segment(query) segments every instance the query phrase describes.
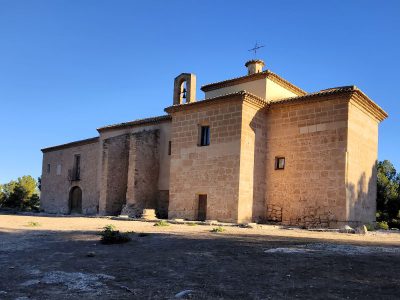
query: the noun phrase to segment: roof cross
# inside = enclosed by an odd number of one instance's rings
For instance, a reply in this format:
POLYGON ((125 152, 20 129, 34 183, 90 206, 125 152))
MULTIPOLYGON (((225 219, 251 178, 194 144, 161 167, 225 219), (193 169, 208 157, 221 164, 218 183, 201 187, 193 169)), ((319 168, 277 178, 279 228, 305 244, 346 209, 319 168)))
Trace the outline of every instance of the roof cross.
POLYGON ((256 41, 254 48, 247 50, 250 51, 254 51, 254 56, 256 56, 257 50, 264 47, 264 45, 258 45, 258 42, 256 41))

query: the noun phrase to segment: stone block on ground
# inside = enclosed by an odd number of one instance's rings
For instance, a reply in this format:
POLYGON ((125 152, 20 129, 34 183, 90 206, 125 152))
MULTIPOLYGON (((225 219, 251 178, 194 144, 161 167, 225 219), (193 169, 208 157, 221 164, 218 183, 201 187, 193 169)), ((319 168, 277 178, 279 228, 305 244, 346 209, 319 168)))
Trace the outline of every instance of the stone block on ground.
POLYGON ((147 220, 155 220, 157 219, 155 209, 143 209, 142 218, 142 219, 147 220))
POLYGON ((345 225, 341 228, 340 228, 339 232, 342 233, 355 233, 355 230, 351 227, 349 225, 345 225))
POLYGON ((360 225, 362 226, 358 226, 355 230, 355 233, 359 234, 363 234, 364 235, 368 233, 368 231, 365 225, 360 225))

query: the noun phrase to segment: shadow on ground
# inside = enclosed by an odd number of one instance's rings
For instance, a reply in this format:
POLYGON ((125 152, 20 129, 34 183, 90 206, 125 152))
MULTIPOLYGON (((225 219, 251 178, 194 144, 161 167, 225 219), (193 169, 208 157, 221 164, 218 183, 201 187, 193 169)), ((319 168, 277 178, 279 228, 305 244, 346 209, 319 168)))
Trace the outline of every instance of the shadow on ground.
POLYGON ((192 235, 163 233, 153 233, 143 237, 133 234, 131 243, 117 245, 103 245, 99 243, 98 231, 53 231, 37 229, 33 230, 12 230, 0 227, 0 299, 14 299, 18 297, 27 297, 31 299, 114 299, 123 297, 141 299, 173 299, 175 294, 185 290, 192 290, 182 298, 201 299, 284 299, 291 298, 318 299, 322 298, 335 299, 343 298, 358 299, 397 298, 400 286, 400 249, 395 247, 366 246, 328 244, 325 240, 262 235, 241 235, 200 233, 192 235), (94 252, 92 257, 87 256, 89 252, 94 252))

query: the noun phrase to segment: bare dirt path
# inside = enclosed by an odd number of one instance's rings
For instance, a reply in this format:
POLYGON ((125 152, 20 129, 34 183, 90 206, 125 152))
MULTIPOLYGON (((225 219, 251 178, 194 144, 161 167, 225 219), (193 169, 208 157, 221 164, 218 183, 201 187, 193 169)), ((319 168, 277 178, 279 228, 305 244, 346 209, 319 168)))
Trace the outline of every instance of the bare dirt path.
POLYGON ((287 299, 291 298, 312 299, 392 299, 400 297, 400 233, 394 232, 387 233, 377 232, 370 233, 366 236, 325 232, 312 232, 300 229, 288 230, 270 226, 254 229, 227 227, 224 233, 211 233, 212 226, 171 225, 166 227, 154 227, 152 223, 133 221, 119 221, 101 218, 0 215, 0 299, 115 299, 119 298, 138 299, 178 299, 174 296, 181 292, 181 299, 287 299), (120 245, 101 245, 98 234, 106 224, 112 224, 124 232, 131 232, 132 242, 120 245), (149 233, 142 238, 136 233, 149 233), (88 252, 94 252, 94 257, 89 257, 88 252))

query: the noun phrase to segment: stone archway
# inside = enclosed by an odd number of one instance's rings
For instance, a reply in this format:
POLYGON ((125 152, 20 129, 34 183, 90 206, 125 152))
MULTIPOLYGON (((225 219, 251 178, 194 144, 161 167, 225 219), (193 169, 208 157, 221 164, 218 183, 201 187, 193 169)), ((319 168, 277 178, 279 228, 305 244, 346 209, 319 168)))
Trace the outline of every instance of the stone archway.
POLYGON ((70 190, 69 199, 70 214, 81 214, 82 212, 82 191, 80 187, 76 186, 70 190))

